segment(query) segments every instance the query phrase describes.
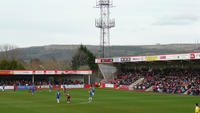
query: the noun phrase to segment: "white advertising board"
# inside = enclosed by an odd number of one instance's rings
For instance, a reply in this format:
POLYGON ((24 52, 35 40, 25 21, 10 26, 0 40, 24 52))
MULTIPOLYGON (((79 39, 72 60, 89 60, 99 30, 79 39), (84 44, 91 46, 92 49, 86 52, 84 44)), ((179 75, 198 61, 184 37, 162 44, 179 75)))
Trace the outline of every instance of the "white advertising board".
MULTIPOLYGON (((14 86, 5 86, 5 90, 13 90, 14 88, 14 86)), ((3 88, 3 86, 0 86, 0 90, 4 89, 3 88)))
POLYGON ((33 71, 13 71, 13 74, 24 75, 32 75, 33 73, 33 71))
POLYGON ((44 73, 44 71, 35 71, 35 74, 38 75, 43 75, 44 73))
POLYGON ((92 74, 92 71, 77 71, 77 74, 87 75, 92 74))
POLYGON ((55 71, 46 71, 46 74, 51 74, 49 75, 53 74, 52 75, 56 74, 55 71))
POLYGON ((84 88, 84 85, 82 84, 77 84, 79 85, 61 85, 61 88, 63 88, 63 86, 65 86, 65 88, 84 88))
POLYGON ((105 87, 108 88, 114 88, 114 84, 105 84, 105 87))

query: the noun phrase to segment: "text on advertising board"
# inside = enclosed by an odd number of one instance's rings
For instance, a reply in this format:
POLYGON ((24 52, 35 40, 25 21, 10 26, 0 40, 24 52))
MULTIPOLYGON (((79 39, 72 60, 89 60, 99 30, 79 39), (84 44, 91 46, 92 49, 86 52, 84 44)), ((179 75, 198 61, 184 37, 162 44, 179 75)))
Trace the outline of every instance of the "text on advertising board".
POLYGON ((131 58, 129 57, 123 57, 119 59, 122 61, 120 62, 130 62, 131 60, 131 58))
POLYGON ((146 56, 145 59, 147 61, 151 61, 158 60, 158 56, 146 56))
POLYGON ((113 62, 113 59, 102 59, 101 62, 113 62))
POLYGON ((195 55, 194 54, 190 54, 190 59, 195 59, 195 55))

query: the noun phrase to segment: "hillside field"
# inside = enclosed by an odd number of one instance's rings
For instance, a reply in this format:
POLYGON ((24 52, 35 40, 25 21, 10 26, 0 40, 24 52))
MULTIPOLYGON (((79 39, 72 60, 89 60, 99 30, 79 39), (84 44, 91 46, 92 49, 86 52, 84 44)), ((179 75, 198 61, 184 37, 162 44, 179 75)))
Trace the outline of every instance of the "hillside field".
POLYGON ((195 103, 200 102, 200 97, 198 96, 177 95, 169 94, 163 94, 143 92, 138 92, 122 90, 96 88, 95 95, 92 102, 88 103, 88 89, 69 89, 71 96, 71 103, 67 104, 65 95, 61 89, 61 93, 60 104, 56 104, 56 91, 58 90, 54 90, 51 93, 47 90, 35 91, 37 92, 33 95, 26 90, 18 90, 15 92, 11 90, 10 91, 0 92, 0 113, 194 113, 195 103))

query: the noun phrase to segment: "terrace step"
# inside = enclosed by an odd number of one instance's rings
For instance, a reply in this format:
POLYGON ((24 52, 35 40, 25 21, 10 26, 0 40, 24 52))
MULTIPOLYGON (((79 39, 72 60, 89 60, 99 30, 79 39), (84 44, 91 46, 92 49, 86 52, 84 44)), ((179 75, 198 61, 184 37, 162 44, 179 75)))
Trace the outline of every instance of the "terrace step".
POLYGON ((153 86, 150 87, 144 91, 153 91, 153 86))
POLYGON ((108 65, 100 64, 98 64, 100 71, 104 78, 101 82, 101 83, 105 83, 108 82, 108 81, 113 79, 115 75, 114 74, 116 71, 116 67, 108 65))
POLYGON ((188 90, 183 93, 183 94, 187 95, 188 91, 188 90))
POLYGON ((143 82, 142 81, 145 79, 143 78, 141 78, 139 79, 130 85, 129 86, 129 90, 134 90, 133 87, 134 87, 138 84, 143 82))

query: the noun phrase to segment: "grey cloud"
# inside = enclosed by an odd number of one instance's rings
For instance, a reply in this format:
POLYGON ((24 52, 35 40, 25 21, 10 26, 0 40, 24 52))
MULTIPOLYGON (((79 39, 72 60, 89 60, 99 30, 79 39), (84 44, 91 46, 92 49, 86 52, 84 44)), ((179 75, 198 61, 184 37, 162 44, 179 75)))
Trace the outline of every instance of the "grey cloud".
POLYGON ((160 18, 159 19, 157 22, 153 23, 153 25, 167 26, 168 25, 187 25, 192 24, 200 20, 200 17, 198 16, 194 16, 183 15, 179 16, 176 16, 168 18, 170 17, 160 18))

